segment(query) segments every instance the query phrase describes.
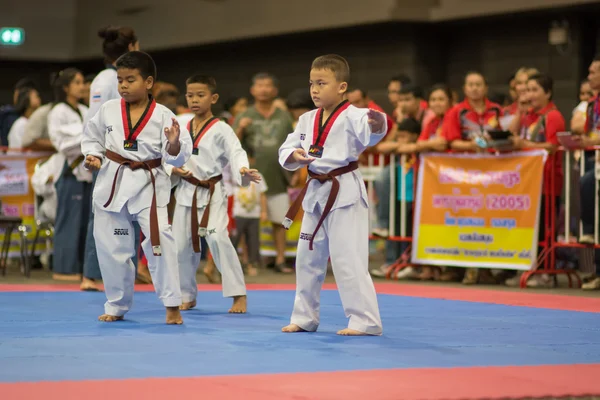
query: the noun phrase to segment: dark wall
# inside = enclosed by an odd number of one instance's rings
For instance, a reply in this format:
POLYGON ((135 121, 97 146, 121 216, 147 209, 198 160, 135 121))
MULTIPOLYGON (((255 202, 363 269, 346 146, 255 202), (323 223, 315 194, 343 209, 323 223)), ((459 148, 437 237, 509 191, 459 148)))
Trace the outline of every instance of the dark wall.
MULTIPOLYGON (((534 66, 555 78, 555 100, 567 117, 577 101, 578 83, 583 77, 597 45, 598 24, 586 10, 561 11, 508 16, 439 24, 418 24, 398 23, 289 35, 152 53, 158 66, 159 80, 171 82, 184 89, 184 80, 194 72, 210 73, 216 76, 222 98, 232 94, 247 94, 251 77, 256 72, 269 71, 280 79, 280 93, 284 96, 295 88, 308 88, 308 74, 312 59, 318 55, 335 52, 348 58, 351 68, 353 85, 367 90, 380 105, 389 110, 386 85, 390 77, 401 72, 408 74, 425 87, 438 82, 446 82, 460 91, 464 74, 471 69, 480 70, 488 79, 491 91, 508 92, 507 83, 509 75, 522 65, 534 66), (571 44, 558 49, 548 44, 548 29, 554 19, 567 19, 571 27, 571 44)), ((8 102, 12 85, 21 75, 32 74, 46 84, 49 73, 63 66, 56 64, 28 64, 3 61, 0 82, 0 102, 8 102)), ((102 61, 98 60, 73 63, 87 73, 102 70, 102 61)))
POLYGON ((461 87, 464 74, 470 70, 476 70, 482 72, 488 81, 491 91, 507 91, 507 83, 511 74, 522 66, 536 67, 542 72, 550 75, 554 80, 554 96, 556 104, 567 118, 577 102, 579 81, 585 77, 581 70, 586 70, 591 56, 583 54, 582 47, 584 40, 582 33, 583 28, 578 15, 570 15, 549 13, 544 15, 533 15, 513 16, 490 20, 474 21, 467 23, 449 24, 443 27, 450 39, 447 43, 447 62, 446 66, 447 82, 454 87, 461 87), (558 18, 568 20, 571 29, 571 44, 558 48, 548 44, 548 31, 553 20, 558 18))

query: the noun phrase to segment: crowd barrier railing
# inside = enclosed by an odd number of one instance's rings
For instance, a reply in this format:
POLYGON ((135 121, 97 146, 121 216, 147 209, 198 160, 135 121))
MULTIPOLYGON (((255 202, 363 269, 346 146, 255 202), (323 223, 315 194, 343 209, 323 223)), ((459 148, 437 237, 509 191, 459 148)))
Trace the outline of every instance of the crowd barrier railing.
MULTIPOLYGON (((573 152, 561 147, 556 151, 548 156, 545 162, 542 187, 547 189, 543 191, 541 197, 543 213, 539 217, 538 228, 543 225, 544 235, 538 240, 537 253, 537 261, 530 270, 522 272, 520 283, 520 288, 526 288, 528 279, 537 274, 558 275, 566 275, 569 283, 569 287, 573 287, 573 278, 575 278, 577 287, 581 287, 581 280, 577 271, 569 268, 557 268, 557 248, 578 248, 591 250, 600 249, 599 218, 600 201, 598 187, 595 191, 595 220, 594 241, 593 245, 579 243, 573 240, 570 225, 572 213, 572 186, 571 182, 573 171, 573 152), (564 198, 564 239, 559 238, 558 231, 559 206, 555 200, 557 198, 564 198), (556 193, 556 179, 561 179, 557 170, 557 157, 564 157, 563 164, 564 176, 563 189, 562 193, 556 193)), ((389 226, 387 227, 389 235, 385 240, 407 243, 407 247, 387 272, 387 279, 396 279, 397 273, 404 268, 416 265, 411 262, 412 245, 413 240, 412 233, 407 230, 408 206, 405 184, 400 189, 399 210, 396 210, 397 182, 396 168, 390 168, 399 162, 399 169, 401 173, 406 174, 407 159, 413 155, 392 155, 386 156, 389 161, 389 226), (400 219, 400 231, 396 232, 396 217, 400 219)), ((380 176, 384 169, 383 162, 376 163, 377 158, 382 159, 382 155, 376 154, 369 154, 366 162, 362 167, 366 172, 366 182, 371 204, 375 203, 374 188, 375 180, 380 176)), ((413 208, 417 199, 418 162, 411 165, 414 169, 413 178, 413 208)), ((585 174, 585 157, 581 156, 579 162, 580 178, 585 174)), ((588 150, 595 150, 596 158, 600 157, 600 147, 588 150)), ((376 225, 375 216, 371 214, 371 225, 376 225)), ((581 222, 579 222, 579 232, 581 237, 583 231, 581 222)), ((371 236, 372 239, 378 239, 378 236, 371 236)), ((413 211, 412 216, 414 221, 415 214, 413 211)), ((600 174, 596 174, 597 181, 600 174)))

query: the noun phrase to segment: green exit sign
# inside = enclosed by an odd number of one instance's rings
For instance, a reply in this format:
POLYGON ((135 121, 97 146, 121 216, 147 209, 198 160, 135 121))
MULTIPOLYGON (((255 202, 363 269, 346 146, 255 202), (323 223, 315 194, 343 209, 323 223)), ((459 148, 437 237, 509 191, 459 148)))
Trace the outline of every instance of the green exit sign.
POLYGON ((13 28, 8 27, 4 28, 0 28, 0 45, 18 46, 23 44, 25 38, 25 34, 23 29, 19 28, 13 28))

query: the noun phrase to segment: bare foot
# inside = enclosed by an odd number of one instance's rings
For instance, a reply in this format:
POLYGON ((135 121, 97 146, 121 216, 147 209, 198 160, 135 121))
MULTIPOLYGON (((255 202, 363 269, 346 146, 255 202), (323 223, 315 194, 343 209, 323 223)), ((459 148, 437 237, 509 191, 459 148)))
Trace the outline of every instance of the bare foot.
POLYGON ((97 320, 104 322, 112 322, 121 321, 125 318, 122 316, 115 316, 107 314, 103 314, 97 318, 99 319, 97 320))
POLYGON ((369 334, 367 333, 352 329, 348 328, 346 328, 337 332, 338 335, 347 336, 369 336, 369 334))
POLYGON ((289 333, 304 332, 308 332, 299 326, 295 324, 290 324, 282 328, 282 332, 289 333))
POLYGON ((217 278, 215 278, 214 273, 215 269, 215 265, 213 260, 208 260, 204 268, 203 269, 203 274, 205 275, 209 282, 214 284, 219 283, 217 278))
POLYGON ((196 304, 196 300, 193 301, 184 303, 179 307, 180 310, 185 311, 189 310, 195 307, 197 303, 196 304))
POLYGON ((179 325, 183 324, 183 320, 180 311, 179 306, 175 306, 177 307, 166 307, 166 323, 172 325, 170 324, 175 324, 179 325))
POLYGON ((254 277, 258 275, 258 269, 253 266, 252 264, 248 264, 247 269, 247 275, 253 277, 254 277))
POLYGON ((85 291, 99 291, 95 281, 91 279, 87 278, 84 277, 80 285, 80 290, 85 291))
POLYGON ((138 265, 137 270, 136 283, 143 284, 153 284, 151 275, 147 266, 140 262, 138 265))
POLYGON ((248 296, 245 295, 241 296, 234 296, 233 299, 233 304, 229 311, 229 313, 246 313, 247 309, 247 297, 248 296))

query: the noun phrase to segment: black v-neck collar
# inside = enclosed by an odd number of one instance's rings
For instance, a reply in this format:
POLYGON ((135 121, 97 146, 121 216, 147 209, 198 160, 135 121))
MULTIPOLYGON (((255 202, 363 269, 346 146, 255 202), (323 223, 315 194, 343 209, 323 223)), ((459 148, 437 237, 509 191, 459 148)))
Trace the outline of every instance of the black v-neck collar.
POLYGON ((66 101, 64 101, 64 105, 65 104, 79 116, 82 122, 83 122, 83 117, 79 108, 78 107, 74 107, 69 103, 66 101))
POLYGON ((126 102, 126 116, 128 127, 129 135, 129 139, 134 136, 137 136, 136 133, 142 124, 145 124, 150 110, 154 104, 154 98, 150 95, 148 95, 149 101, 144 111, 138 120, 135 126, 132 126, 132 122, 130 112, 130 104, 126 102))

